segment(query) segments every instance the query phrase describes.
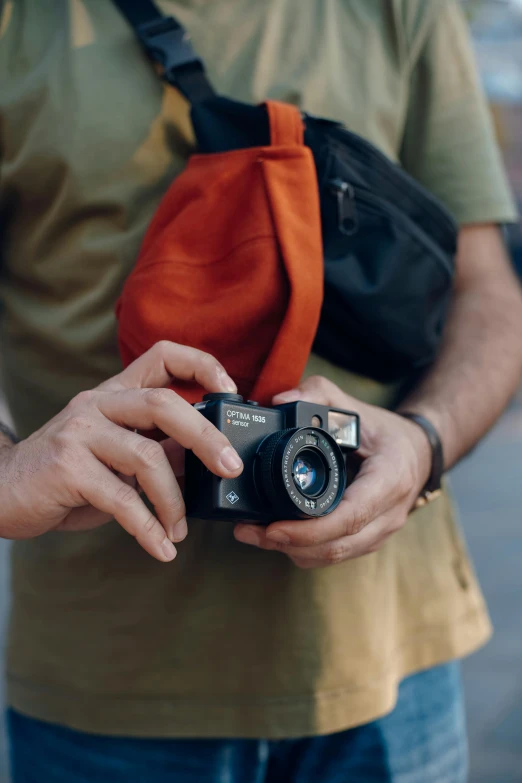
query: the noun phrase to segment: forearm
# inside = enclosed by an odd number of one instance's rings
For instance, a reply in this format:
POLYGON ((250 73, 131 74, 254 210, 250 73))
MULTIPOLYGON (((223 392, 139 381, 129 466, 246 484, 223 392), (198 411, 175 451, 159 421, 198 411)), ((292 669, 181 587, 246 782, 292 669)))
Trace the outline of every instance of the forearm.
MULTIPOLYGON (((438 360, 420 384, 401 405, 401 409, 417 412, 431 420, 438 430, 444 446, 446 468, 451 467, 477 443, 501 414, 517 387, 522 373, 522 294, 517 280, 506 262, 502 259, 501 265, 482 266, 482 273, 468 279, 465 273, 459 277, 441 351, 438 360)), ((488 234, 484 247, 479 251, 485 254, 502 252, 488 234)))

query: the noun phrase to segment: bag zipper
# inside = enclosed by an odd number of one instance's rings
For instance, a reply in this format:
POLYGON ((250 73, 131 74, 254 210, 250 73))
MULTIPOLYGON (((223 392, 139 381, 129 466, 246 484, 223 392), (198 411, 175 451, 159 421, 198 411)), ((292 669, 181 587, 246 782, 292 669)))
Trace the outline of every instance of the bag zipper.
POLYGON ((354 207, 356 207, 357 201, 360 201, 376 210, 378 214, 387 213, 408 226, 408 230, 424 245, 429 244, 436 252, 437 257, 442 264, 450 278, 453 279, 455 272, 455 265, 449 259, 447 255, 438 244, 407 215, 400 209, 391 203, 380 198, 371 191, 359 187, 355 188, 352 186, 354 197, 354 207))
POLYGON ((352 236, 357 233, 359 226, 359 221, 356 206, 355 188, 349 183, 339 178, 336 178, 329 181, 330 192, 336 197, 337 203, 337 216, 338 230, 345 236, 352 236))
POLYGON ((428 192, 423 192, 417 181, 403 169, 388 159, 383 153, 368 142, 352 133, 340 123, 335 123, 328 135, 337 155, 350 166, 350 162, 343 140, 343 136, 348 137, 349 142, 358 149, 361 155, 365 157, 367 161, 373 164, 388 181, 412 202, 415 198, 422 201, 424 207, 434 221, 444 232, 455 234, 457 230, 455 221, 444 206, 439 202, 437 198, 428 192), (409 192, 404 186, 406 181, 413 192, 409 192), (395 166, 399 171, 394 171, 395 166))

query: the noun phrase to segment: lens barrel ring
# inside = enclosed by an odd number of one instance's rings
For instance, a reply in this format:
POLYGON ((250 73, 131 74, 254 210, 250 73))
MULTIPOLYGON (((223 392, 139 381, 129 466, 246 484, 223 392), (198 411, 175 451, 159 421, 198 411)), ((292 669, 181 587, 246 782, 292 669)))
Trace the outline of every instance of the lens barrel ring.
POLYGON ((263 493, 267 500, 271 501, 273 494, 273 487, 274 479, 273 475, 274 457, 281 441, 286 435, 297 431, 296 427, 276 432, 266 438, 263 442, 258 453, 259 463, 259 469, 258 473, 259 479, 259 488, 263 493))
POLYGON ((346 472, 343 454, 333 438, 327 432, 306 426, 305 428, 291 428, 271 434, 260 444, 256 459, 255 476, 256 485, 262 501, 268 503, 276 519, 282 519, 319 517, 331 512, 341 500, 346 483, 346 472), (292 467, 297 456, 308 449, 305 436, 312 433, 319 436, 322 446, 318 449, 325 461, 328 473, 325 492, 319 497, 311 497, 301 490, 294 479, 292 467))

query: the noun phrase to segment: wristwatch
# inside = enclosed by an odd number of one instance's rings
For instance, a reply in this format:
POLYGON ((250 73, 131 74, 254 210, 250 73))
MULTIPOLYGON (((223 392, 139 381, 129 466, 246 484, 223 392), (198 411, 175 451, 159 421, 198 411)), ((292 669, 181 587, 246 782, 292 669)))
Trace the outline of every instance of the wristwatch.
POLYGON ((424 432, 430 444, 432 460, 431 465, 431 471, 427 482, 421 494, 415 503, 414 508, 421 508, 439 497, 442 491, 441 487, 444 470, 444 458, 442 442, 436 429, 432 423, 423 416, 415 413, 405 412, 400 411, 399 415, 417 424, 424 432))

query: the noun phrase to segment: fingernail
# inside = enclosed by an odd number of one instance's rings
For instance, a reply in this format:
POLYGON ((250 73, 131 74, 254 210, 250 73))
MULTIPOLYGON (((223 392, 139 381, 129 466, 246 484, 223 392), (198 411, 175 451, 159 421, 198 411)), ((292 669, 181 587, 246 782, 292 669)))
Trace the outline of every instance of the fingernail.
POLYGON ((162 550, 167 560, 171 561, 175 558, 177 553, 175 548, 171 541, 165 538, 162 543, 162 550))
POLYGON ((246 527, 235 531, 235 537, 239 542, 251 545, 257 545, 260 541, 260 537, 258 531, 252 528, 246 527))
POLYGON ((235 450, 231 447, 226 447, 221 453, 220 457, 220 461, 222 465, 227 471, 234 472, 241 468, 243 466, 243 462, 235 450))
POLYGON ((281 531, 271 531, 266 533, 266 537, 271 541, 278 543, 285 544, 285 545, 290 544, 291 539, 287 534, 281 531))
POLYGON ((186 518, 183 518, 173 527, 169 537, 172 542, 179 542, 185 539, 188 532, 188 528, 186 518))

